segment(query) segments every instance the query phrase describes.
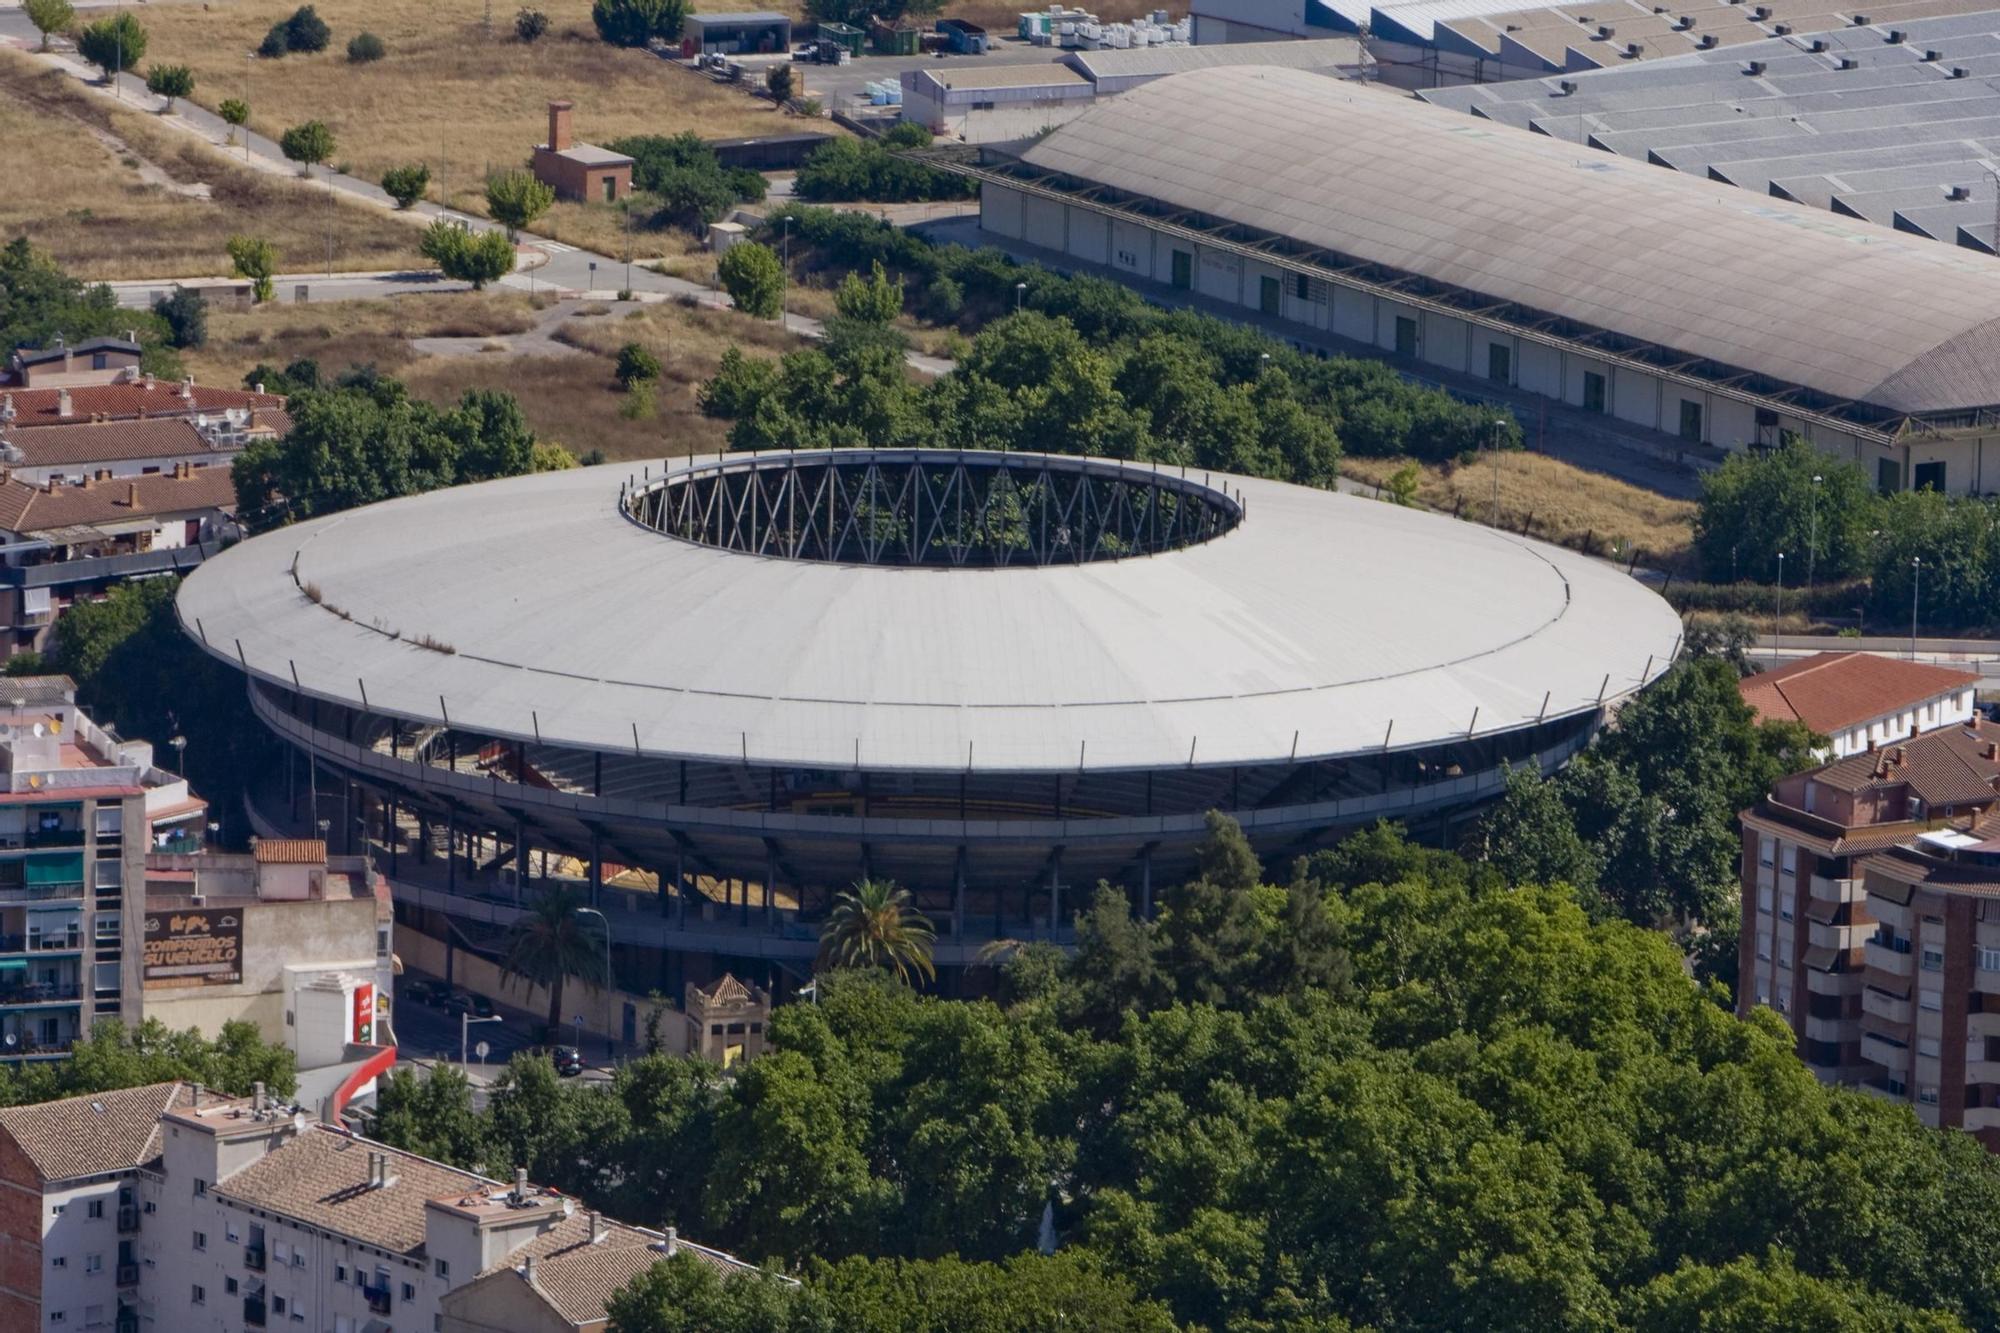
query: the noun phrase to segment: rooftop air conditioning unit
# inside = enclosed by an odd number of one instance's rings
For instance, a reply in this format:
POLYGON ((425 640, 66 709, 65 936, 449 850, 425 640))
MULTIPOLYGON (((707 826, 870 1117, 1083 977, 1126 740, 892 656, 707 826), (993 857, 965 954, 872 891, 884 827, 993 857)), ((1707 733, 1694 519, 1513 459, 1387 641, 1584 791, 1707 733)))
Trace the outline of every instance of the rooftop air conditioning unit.
POLYGON ((1828 50, 1828 44, 1825 39, 1816 37, 1811 40, 1809 48, 1813 53, 1823 53, 1828 50))
POLYGON ((1865 14, 1857 14, 1852 17, 1852 26, 1870 26, 1870 17, 1865 14))
POLYGON ((1754 8, 1752 12, 1753 20, 1759 22, 1768 20, 1771 16, 1772 12, 1769 6, 1760 6, 1754 8))
POLYGON ((1577 90, 1578 85, 1575 81, 1567 80, 1562 80, 1559 84, 1560 95, 1565 96, 1573 95, 1577 90))
POLYGON ((1887 35, 1886 40, 1888 44, 1897 45, 1903 44, 1906 40, 1906 33, 1899 29, 1890 29, 1887 35))
POLYGON ((1698 49, 1706 50, 1715 48, 1718 44, 1719 40, 1715 33, 1701 35, 1697 43, 1698 49))
POLYGON ((1765 73, 1767 67, 1764 61, 1750 61, 1744 71, 1747 76, 1759 76, 1765 73))
POLYGON ((1941 59, 1941 52, 1934 49, 1926 49, 1920 58, 1923 63, 1934 63, 1941 59))
POLYGON ((1674 31, 1687 31, 1692 29, 1697 22, 1693 16, 1689 15, 1678 18, 1673 25, 1674 31))
POLYGON ((1625 57, 1630 58, 1638 58, 1643 52, 1643 44, 1638 42, 1630 42, 1625 45, 1624 52, 1625 57))
POLYGON ((1793 30, 1791 25, 1783 23, 1774 24, 1773 31, 1777 36, 1786 36, 1791 34, 1793 30))
POLYGON ((1858 67, 1858 61, 1852 57, 1841 57, 1838 63, 1838 68, 1842 70, 1851 70, 1858 67))
POLYGON ((1967 201, 1971 196, 1970 188, 1962 185, 1949 187, 1946 200, 1953 202, 1967 201))
POLYGON ((1962 79, 1968 77, 1969 72, 1966 67, 1952 67, 1949 76, 1952 79, 1962 79))
POLYGON ((1616 30, 1613 25, 1605 24, 1598 27, 1598 35, 1600 39, 1607 39, 1615 35, 1616 30))

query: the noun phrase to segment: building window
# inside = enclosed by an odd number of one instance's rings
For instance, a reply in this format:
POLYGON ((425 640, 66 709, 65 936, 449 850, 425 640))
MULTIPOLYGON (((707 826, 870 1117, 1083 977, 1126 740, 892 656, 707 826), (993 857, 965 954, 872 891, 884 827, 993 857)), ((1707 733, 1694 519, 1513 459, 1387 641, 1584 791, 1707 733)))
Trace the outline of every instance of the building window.
POLYGON ((271 1304, 273 1313, 277 1315, 284 1315, 286 1312, 286 1298, 282 1296, 273 1296, 271 1304))
POLYGON ((101 1219, 104 1214, 104 1204, 102 1200, 94 1199, 87 1202, 87 1217, 91 1219, 101 1219))
POLYGON ((335 1282, 343 1284, 347 1281, 347 1272, 344 1264, 336 1264, 335 1275, 335 1282))
POLYGON ((1921 967, 1927 971, 1941 971, 1943 958, 1941 949, 1926 945, 1921 952, 1921 967))
POLYGON ((1977 968, 1984 971, 2000 971, 2000 948, 1979 948, 1977 952, 1977 968))
POLYGON ((1703 409, 1701 403, 1682 400, 1680 404, 1679 429, 1680 438, 1688 442, 1700 443, 1703 439, 1703 409))
POLYGON ((1760 934, 1757 945, 1757 958, 1768 961, 1771 957, 1771 945, 1769 940, 1760 934))
POLYGON ((1919 1006, 1923 1010, 1936 1012, 1941 1010, 1941 992, 1929 990, 1920 990, 1918 998, 1919 1006))
POLYGON ((53 1310, 49 1316, 49 1322, 52 1326, 66 1323, 66 1312, 62 1310, 53 1310))
POLYGON ((1934 1037, 1918 1036, 1916 1044, 1916 1051, 1919 1056, 1938 1057, 1940 1053, 1940 1046, 1939 1039, 1934 1037))
POLYGON ((1895 1096, 1903 1096, 1907 1094, 1907 1085, 1905 1081, 1893 1075, 1885 1076, 1884 1086, 1886 1091, 1895 1096))
POLYGON ((1913 474, 1913 489, 1921 491, 1927 489, 1942 492, 1946 490, 1946 465, 1942 460, 1914 465, 1913 474))
POLYGON ((1262 314, 1273 317, 1281 316, 1281 285, 1279 279, 1274 276, 1264 275, 1259 277, 1259 309, 1262 314))
POLYGON ((99 840, 118 838, 122 831, 122 807, 118 805, 99 805, 95 812, 95 823, 96 833, 99 840))
POLYGON ((58 1255, 51 1259, 51 1267, 58 1269, 66 1268, 67 1264, 67 1257, 58 1255))
POLYGON ((1794 919, 1794 912, 1791 896, 1787 895, 1779 900, 1778 911, 1779 918, 1783 921, 1789 922, 1794 919))
POLYGON ((413 1284, 407 1282, 403 1282, 401 1287, 402 1291, 402 1300, 407 1303, 415 1300, 415 1292, 413 1284))
POLYGON ((102 1271, 102 1255, 93 1253, 85 1255, 84 1271, 88 1274, 94 1274, 102 1271))
POLYGON ((1920 1104, 1935 1106, 1938 1102, 1938 1089, 1933 1086, 1924 1086, 1919 1088, 1917 1099, 1920 1104))
POLYGON ((1415 319, 1398 315, 1394 321, 1395 353, 1403 357, 1414 357, 1418 355, 1419 348, 1418 325, 1415 319))
POLYGON ((1311 280, 1306 274, 1294 274, 1294 292, 1296 300, 1307 301, 1312 299, 1311 286, 1311 280))
POLYGON ((1773 865, 1775 853, 1775 844, 1772 838, 1765 836, 1759 838, 1759 866, 1768 867, 1773 865))
POLYGON ((1895 459, 1884 458, 1878 460, 1877 477, 1878 492, 1885 495, 1892 494, 1900 489, 1901 477, 1899 464, 1895 459))
POLYGON ((1512 380, 1511 367, 1511 347, 1498 343, 1488 343, 1488 356, 1487 379, 1498 383, 1511 384, 1512 380))
POLYGON ((205 1197, 207 1192, 208 1182, 197 1177, 193 1182, 193 1193, 195 1197, 205 1197))
POLYGON ((193 1234, 193 1248, 197 1251, 205 1251, 207 1246, 207 1238, 205 1232, 197 1230, 193 1234))
POLYGON ((225 1277, 225 1295, 236 1295, 239 1290, 239 1284, 237 1279, 233 1277, 225 1277))
POLYGON ((193 1284, 191 1292, 191 1303, 195 1305, 201 1305, 205 1303, 205 1288, 200 1284, 193 1284))
POLYGON ((436 1274, 441 1279, 449 1279, 450 1273, 450 1267, 447 1260, 441 1258, 436 1261, 436 1274))
POLYGON ((1606 411, 1606 381, 1604 376, 1596 372, 1585 371, 1583 375, 1582 392, 1582 408, 1588 412, 1602 413, 1606 411))

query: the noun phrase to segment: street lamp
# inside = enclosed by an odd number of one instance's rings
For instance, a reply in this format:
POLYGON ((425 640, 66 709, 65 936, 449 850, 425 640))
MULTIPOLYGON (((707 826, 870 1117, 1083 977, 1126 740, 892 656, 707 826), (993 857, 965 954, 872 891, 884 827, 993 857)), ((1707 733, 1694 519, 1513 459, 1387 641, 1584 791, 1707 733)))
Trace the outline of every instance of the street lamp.
POLYGON ((1016 283, 1017 305, 1017 314, 1021 312, 1025 295, 1028 285, 1024 280, 1016 283))
POLYGON ((1918 616, 1921 561, 1921 557, 1912 557, 1912 605, 1911 628, 1911 659, 1915 661, 1917 654, 1918 616))
POLYGON ((789 331, 789 238, 793 217, 788 212, 783 218, 781 268, 782 285, 781 306, 781 323, 784 330, 789 331))
POLYGON ((606 999, 606 1013, 607 1051, 611 1048, 610 1025, 610 992, 615 987, 612 965, 611 932, 608 919, 599 909, 585 906, 574 909, 577 917, 595 916, 602 925, 604 946, 605 970, 604 984, 606 999))
POLYGON ((1812 476, 1812 484, 1809 528, 1808 569, 1806 588, 1809 601, 1814 582, 1814 572, 1816 556, 1817 498, 1823 478, 1818 473, 1812 476))
POLYGON ((187 777, 184 761, 184 756, 187 740, 183 734, 174 734, 167 743, 177 752, 176 769, 184 781, 187 777))
POLYGON ((1785 553, 1779 552, 1777 556, 1776 614, 1778 619, 1782 621, 1783 609, 1783 582, 1785 553))
POLYGON ((459 1063, 463 1066, 469 1063, 468 1041, 469 1025, 476 1023, 499 1023, 504 1021, 500 1016, 474 1017, 468 1011, 461 1014, 461 1058, 459 1063))

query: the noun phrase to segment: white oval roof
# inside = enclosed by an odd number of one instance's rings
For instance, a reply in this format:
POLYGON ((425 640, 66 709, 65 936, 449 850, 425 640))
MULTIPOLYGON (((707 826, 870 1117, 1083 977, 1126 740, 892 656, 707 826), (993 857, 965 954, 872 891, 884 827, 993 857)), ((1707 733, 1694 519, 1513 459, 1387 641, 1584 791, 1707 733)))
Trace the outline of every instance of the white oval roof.
POLYGON ((1609 566, 1549 545, 1366 499, 1249 478, 1214 478, 1242 495, 1247 515, 1228 535, 1173 553, 1072 566, 959 569, 869 567, 769 558, 687 543, 629 522, 618 507, 625 466, 520 477, 410 497, 293 526, 250 540, 201 566, 178 595, 182 623, 215 653, 271 681, 384 712, 503 735, 630 753, 812 767, 991 771, 1138 768, 1263 762, 1408 747, 1505 730, 1615 700, 1664 670, 1679 643, 1680 622, 1662 599, 1609 566))

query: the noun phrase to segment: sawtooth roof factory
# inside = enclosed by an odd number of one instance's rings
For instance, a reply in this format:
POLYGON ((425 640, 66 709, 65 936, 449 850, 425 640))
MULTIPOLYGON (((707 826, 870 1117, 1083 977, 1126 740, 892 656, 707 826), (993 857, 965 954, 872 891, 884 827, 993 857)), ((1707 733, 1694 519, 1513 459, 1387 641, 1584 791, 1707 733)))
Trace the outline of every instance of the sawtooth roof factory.
MULTIPOLYGON (((478 829, 500 865, 527 868, 532 850, 659 872, 658 908, 620 918, 619 945, 781 961, 810 959, 830 897, 866 875, 910 885, 940 926, 939 965, 963 966, 992 938, 1057 938, 1099 878, 1130 886, 1135 902, 1189 872, 1209 809, 1232 811, 1264 854, 1282 857, 1384 816, 1438 828, 1496 795, 1506 763, 1554 767, 1586 742, 1609 706, 1665 671, 1679 649, 1679 620, 1659 597, 1596 560, 1465 522, 1331 492, 1098 459, 947 451, 851 449, 672 461, 639 474, 612 467, 543 474, 436 492, 311 521, 249 540, 203 567, 178 594, 184 630, 246 674, 256 715, 346 784, 344 842, 410 822, 478 829)), ((503 924, 519 883, 467 866, 433 907, 503 924)))
POLYGON ((1187 291, 1221 313, 1241 312, 1305 346, 1354 348, 1540 395, 1674 438, 1729 449, 1776 443, 1787 430, 1863 467, 1884 489, 2000 490, 2000 427, 2000 273, 1987 258, 1827 212, 1457 115, 1411 98, 1289 70, 1248 67, 1201 70, 1152 83, 1104 103, 1022 150, 956 166, 981 180, 981 230, 1058 267, 1100 272, 1144 289, 1187 291))

